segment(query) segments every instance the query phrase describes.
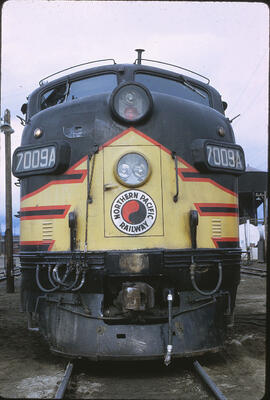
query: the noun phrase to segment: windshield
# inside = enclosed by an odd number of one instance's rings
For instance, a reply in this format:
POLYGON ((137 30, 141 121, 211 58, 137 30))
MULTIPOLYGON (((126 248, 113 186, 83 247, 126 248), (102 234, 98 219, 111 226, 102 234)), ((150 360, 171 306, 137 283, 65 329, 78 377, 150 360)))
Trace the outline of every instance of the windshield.
POLYGON ((137 73, 135 76, 135 80, 140 83, 147 87, 150 91, 162 93, 193 101, 199 103, 209 106, 209 98, 208 93, 204 90, 196 86, 192 85, 188 81, 188 87, 178 81, 154 75, 147 74, 143 73, 137 73))
POLYGON ((105 74, 74 81, 70 83, 66 82, 51 89, 44 93, 41 97, 41 101, 40 106, 41 110, 45 109, 52 106, 65 102, 69 102, 77 99, 102 93, 111 92, 117 85, 117 74, 105 74))

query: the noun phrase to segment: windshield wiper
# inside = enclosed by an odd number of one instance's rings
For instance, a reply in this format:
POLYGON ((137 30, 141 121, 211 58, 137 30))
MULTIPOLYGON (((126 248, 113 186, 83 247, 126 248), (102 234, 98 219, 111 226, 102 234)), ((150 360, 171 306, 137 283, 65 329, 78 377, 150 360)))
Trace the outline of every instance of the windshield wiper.
POLYGON ((206 96, 204 95, 197 89, 190 84, 186 82, 186 81, 182 75, 180 75, 180 79, 179 79, 182 84, 187 87, 191 90, 195 92, 205 99, 206 99, 206 96))
POLYGON ((69 79, 67 79, 65 92, 64 95, 64 101, 67 101, 67 99, 70 89, 70 84, 69 79))

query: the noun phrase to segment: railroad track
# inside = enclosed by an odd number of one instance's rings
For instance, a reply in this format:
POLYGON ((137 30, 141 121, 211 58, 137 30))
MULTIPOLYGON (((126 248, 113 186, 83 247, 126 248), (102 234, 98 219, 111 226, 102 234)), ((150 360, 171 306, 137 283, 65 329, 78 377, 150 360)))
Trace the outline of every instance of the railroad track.
POLYGON ((241 274, 245 274, 249 275, 258 276, 263 278, 267 277, 267 270, 265 269, 257 268, 255 267, 241 266, 241 274))
MULTIPOLYGON (((21 275, 20 269, 16 268, 18 269, 16 269, 13 271, 13 275, 11 276, 16 277, 17 277, 21 275)), ((0 275, 0 282, 6 280, 7 278, 7 277, 5 273, 6 272, 1 272, 0 275)))
MULTIPOLYGON (((0 256, 1 265, 0 266, 0 282, 5 280, 7 279, 5 265, 4 266, 5 262, 3 256, 2 257, 0 256)), ((14 259, 13 268, 13 272, 12 276, 15 277, 17 277, 21 275, 20 265, 18 264, 19 262, 20 261, 16 260, 16 256, 14 256, 13 259, 14 259)))
POLYGON ((70 362, 67 365, 64 376, 57 390, 55 397, 55 399, 63 399, 72 376, 72 374, 74 367, 74 363, 70 362))
MULTIPOLYGON (((196 390, 201 392, 200 394, 196 393, 193 398, 191 393, 183 393, 181 392, 177 393, 177 389, 173 389, 174 395, 175 396, 181 395, 181 399, 193 399, 191 398, 226 400, 226 398, 210 377, 205 370, 197 360, 190 362, 191 361, 186 361, 188 368, 183 377, 183 370, 178 379, 189 380, 189 386, 193 388, 197 386, 196 390), (195 383, 191 383, 192 378, 195 383)), ((85 387, 85 381, 82 380, 81 376, 86 374, 80 374, 80 367, 78 366, 78 362, 68 362, 68 363, 62 380, 58 387, 55 397, 55 399, 60 399, 83 398, 80 391, 76 396, 76 389, 80 390, 80 385, 85 387)), ((118 380, 118 386, 115 381, 112 387, 111 397, 104 397, 104 392, 100 398, 123 398, 120 393, 119 397, 115 397, 114 389, 119 387, 119 377, 118 380)), ((93 379, 96 380, 87 374, 89 387, 95 385, 98 387, 102 385, 98 383, 93 383, 93 379)), ((134 393, 130 392, 130 393, 127 392, 124 398, 134 398, 134 393)), ((142 386, 142 398, 147 398, 148 393, 144 393, 144 389, 142 386)), ((120 385, 125 385, 126 376, 124 375, 120 385)), ((100 397, 96 394, 93 398, 96 399, 100 397)), ((89 398, 89 391, 87 396, 84 398, 89 398)), ((141 398, 137 395, 136 393, 136 398, 141 398)), ((144 380, 147 381, 147 375, 144 380)), ((159 380, 159 376, 155 379, 159 380)), ((167 385, 169 385, 169 381, 167 381, 167 385)), ((137 378, 136 374, 134 378, 137 378)), ((169 376, 169 372, 168 375, 165 379, 169 376)), ((161 396, 160 398, 165 398, 161 396)))
POLYGON ((260 313, 262 314, 256 313, 258 314, 236 314, 235 317, 235 322, 236 324, 247 325, 253 325, 261 327, 266 327, 266 313, 260 313))

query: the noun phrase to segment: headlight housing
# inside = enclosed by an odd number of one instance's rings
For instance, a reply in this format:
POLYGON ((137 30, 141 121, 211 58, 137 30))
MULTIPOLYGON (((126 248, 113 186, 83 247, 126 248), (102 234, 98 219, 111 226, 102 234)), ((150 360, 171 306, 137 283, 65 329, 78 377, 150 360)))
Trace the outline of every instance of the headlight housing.
POLYGON ((143 185, 148 179, 151 173, 150 165, 144 156, 138 153, 132 152, 134 153, 128 153, 122 156, 118 161, 115 166, 114 172, 117 179, 120 183, 126 186, 131 187, 135 187, 143 185))
POLYGON ((141 85, 133 82, 131 83, 126 83, 118 87, 113 91, 110 102, 113 115, 122 121, 130 123, 130 122, 135 123, 141 121, 148 116, 151 111, 153 102, 151 95, 148 89, 141 85))

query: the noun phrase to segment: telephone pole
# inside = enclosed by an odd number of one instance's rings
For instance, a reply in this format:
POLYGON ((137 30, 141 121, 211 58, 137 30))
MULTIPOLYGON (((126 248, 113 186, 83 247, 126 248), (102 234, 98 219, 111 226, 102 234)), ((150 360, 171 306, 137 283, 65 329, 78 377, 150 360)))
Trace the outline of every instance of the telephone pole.
POLYGON ((4 122, 1 126, 1 130, 5 136, 5 166, 6 200, 6 220, 5 243, 6 265, 7 286, 6 287, 7 293, 14 293, 14 287, 13 264, 13 242, 12 219, 12 201, 11 178, 11 134, 15 131, 11 128, 10 121, 10 111, 6 108, 4 115, 4 122))

